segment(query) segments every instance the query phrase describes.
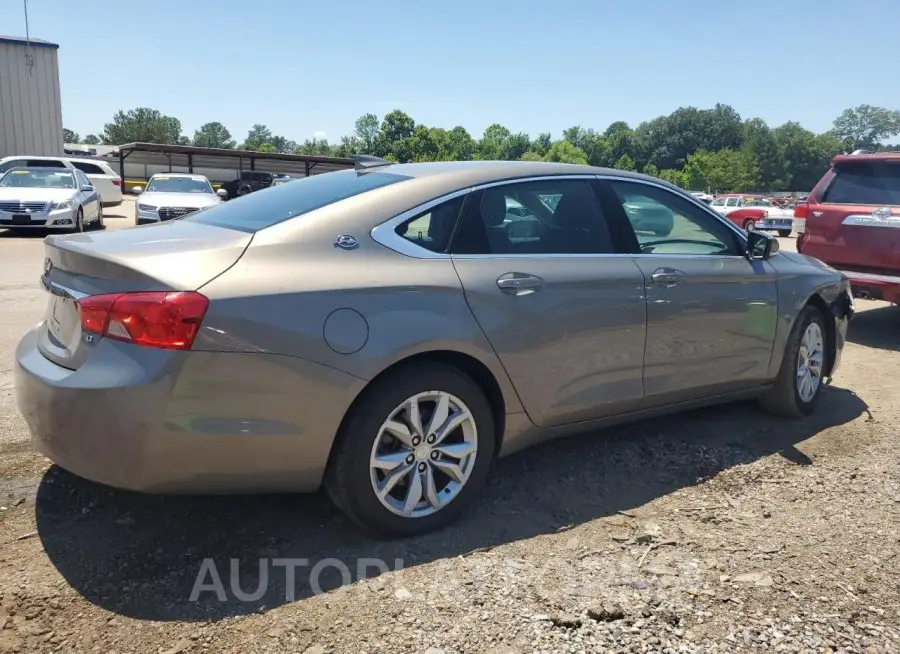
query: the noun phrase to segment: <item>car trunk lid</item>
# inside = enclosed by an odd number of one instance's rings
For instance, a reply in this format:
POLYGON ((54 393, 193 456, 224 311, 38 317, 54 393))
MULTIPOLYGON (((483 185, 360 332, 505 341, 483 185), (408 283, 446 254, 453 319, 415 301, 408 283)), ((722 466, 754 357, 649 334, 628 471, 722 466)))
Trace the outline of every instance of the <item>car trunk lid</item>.
POLYGON ((38 347, 48 359, 67 368, 77 370, 100 340, 100 336, 82 333, 78 302, 89 295, 142 291, 187 291, 196 290, 229 268, 240 258, 252 239, 252 234, 203 224, 178 220, 170 223, 109 232, 46 237, 42 285, 50 294, 44 321, 39 330, 38 347))

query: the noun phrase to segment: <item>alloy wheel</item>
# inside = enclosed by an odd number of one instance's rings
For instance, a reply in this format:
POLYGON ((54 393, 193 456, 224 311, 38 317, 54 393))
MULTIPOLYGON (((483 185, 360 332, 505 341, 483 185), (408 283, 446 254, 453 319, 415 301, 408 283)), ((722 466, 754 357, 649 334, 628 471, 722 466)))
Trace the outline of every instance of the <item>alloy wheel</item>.
POLYGON ((796 387, 801 399, 805 402, 810 402, 815 396, 821 383, 822 367, 824 356, 824 340, 821 327, 817 322, 811 322, 806 328, 801 339, 798 355, 796 381, 796 387))
POLYGON ((472 473, 478 452, 478 431, 472 412, 460 399, 445 391, 428 391, 411 396, 393 410, 378 431, 370 456, 370 476, 372 488, 380 503, 392 513, 407 518, 419 518, 431 515, 448 505, 459 495, 472 473))

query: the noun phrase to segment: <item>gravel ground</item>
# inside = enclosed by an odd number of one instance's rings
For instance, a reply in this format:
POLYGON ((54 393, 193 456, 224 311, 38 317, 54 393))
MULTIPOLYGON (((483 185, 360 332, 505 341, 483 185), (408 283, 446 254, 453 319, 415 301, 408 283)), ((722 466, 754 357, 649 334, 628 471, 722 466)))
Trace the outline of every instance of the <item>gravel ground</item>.
MULTIPOLYGON (((163 498, 113 491, 72 477, 29 450, 26 429, 14 406, 10 370, 14 343, 41 315, 44 299, 35 286, 41 263, 41 238, 0 235, 0 472, 0 652, 271 653, 403 652, 512 654, 518 652, 900 652, 900 435, 896 430, 900 399, 892 383, 900 373, 900 309, 861 300, 840 371, 813 418, 787 422, 761 414, 752 403, 734 404, 557 441, 501 461, 478 507, 446 531, 407 541, 374 542, 345 523, 320 496, 163 498)), ((110 228, 128 225, 112 218, 110 228)))

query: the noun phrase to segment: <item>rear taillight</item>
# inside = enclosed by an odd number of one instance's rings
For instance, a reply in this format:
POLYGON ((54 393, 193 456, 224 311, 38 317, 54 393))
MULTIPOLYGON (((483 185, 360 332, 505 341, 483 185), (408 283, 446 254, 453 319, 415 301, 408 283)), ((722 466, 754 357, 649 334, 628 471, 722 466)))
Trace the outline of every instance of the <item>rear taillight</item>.
POLYGON ((195 292, 139 292, 90 296, 78 301, 82 330, 102 335, 109 338, 155 348, 185 350, 191 347, 209 304, 207 297, 195 292))
POLYGON ((117 178, 115 178, 111 180, 114 186, 120 186, 121 184, 121 179, 117 178))
POLYGON ((801 203, 796 205, 795 205, 793 214, 794 218, 806 219, 808 214, 808 203, 801 203))

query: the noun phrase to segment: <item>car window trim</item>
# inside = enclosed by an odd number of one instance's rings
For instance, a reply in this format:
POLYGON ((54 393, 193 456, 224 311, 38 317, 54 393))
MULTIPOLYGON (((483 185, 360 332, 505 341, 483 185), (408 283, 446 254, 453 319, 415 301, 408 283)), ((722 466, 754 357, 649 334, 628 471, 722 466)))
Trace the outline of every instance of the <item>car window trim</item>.
MULTIPOLYGON (((624 252, 589 254, 452 254, 441 252, 433 252, 413 243, 396 233, 396 229, 403 223, 447 201, 482 190, 507 184, 561 180, 571 180, 600 181, 611 180, 643 184, 677 194, 726 227, 735 235, 740 255, 715 255, 731 257, 745 257, 746 237, 742 231, 704 203, 677 189, 673 189, 665 184, 639 178, 600 173, 590 174, 542 175, 508 179, 479 184, 448 193, 416 206, 375 226, 370 232, 370 237, 379 244, 399 254, 416 259, 531 258, 553 258, 640 257, 658 257, 663 255, 624 252)), ((664 256, 708 259, 712 255, 682 254, 668 254, 664 256)), ((603 197, 595 196, 602 212, 606 207, 603 197)), ((453 232, 454 238, 463 214, 462 211, 453 232)), ((620 246, 614 237, 614 246, 620 246)))

